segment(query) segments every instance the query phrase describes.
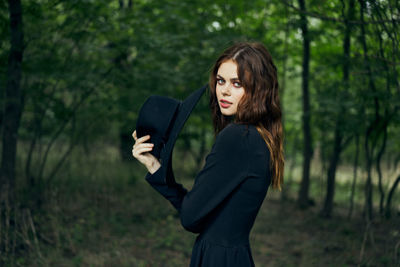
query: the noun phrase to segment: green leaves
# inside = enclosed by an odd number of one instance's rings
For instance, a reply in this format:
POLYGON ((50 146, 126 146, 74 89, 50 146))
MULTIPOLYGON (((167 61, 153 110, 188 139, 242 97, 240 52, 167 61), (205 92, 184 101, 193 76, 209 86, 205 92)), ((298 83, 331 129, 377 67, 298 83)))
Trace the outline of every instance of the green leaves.
MULTIPOLYGON (((183 99, 193 90, 207 83, 210 68, 221 51, 235 41, 242 40, 261 41, 268 47, 278 68, 287 147, 298 147, 301 134, 301 105, 300 80, 302 47, 298 8, 289 1, 210 1, 137 0, 130 5, 128 1, 23 1, 26 48, 24 53, 22 86, 26 95, 25 108, 22 120, 21 134, 24 139, 33 139, 37 130, 43 138, 50 138, 64 122, 69 121, 60 138, 67 138, 72 131, 80 132, 80 138, 94 141, 99 138, 106 138, 116 145, 119 141, 120 131, 130 134, 134 129, 138 111, 145 99, 153 93, 183 99), (76 127, 72 129, 72 116, 76 127)), ((311 42, 310 75, 309 79, 313 133, 316 137, 315 142, 327 132, 332 131, 337 117, 344 115, 346 119, 341 126, 346 134, 360 133, 374 116, 374 97, 379 100, 382 113, 385 107, 394 112, 399 103, 397 62, 399 58, 398 39, 398 23, 374 23, 374 21, 390 21, 396 14, 396 8, 385 1, 377 3, 371 2, 365 15, 366 42, 368 47, 369 65, 365 63, 360 37, 359 6, 356 2, 354 15, 351 19, 351 49, 349 58, 344 58, 342 45, 346 27, 345 18, 349 8, 347 2, 337 0, 329 2, 307 1, 307 17, 311 42), (373 91, 368 88, 367 65, 371 68, 377 90, 373 91), (349 59, 350 77, 348 83, 344 84, 342 64, 349 59)), ((7 60, 9 46, 8 13, 0 11, 0 59, 7 60)), ((210 129, 209 109, 206 101, 194 114, 190 132, 200 132, 204 128, 210 129)), ((4 85, 6 75, 4 63, 0 69, 0 78, 4 85)), ((398 119, 392 119, 394 129, 398 129, 398 119)))

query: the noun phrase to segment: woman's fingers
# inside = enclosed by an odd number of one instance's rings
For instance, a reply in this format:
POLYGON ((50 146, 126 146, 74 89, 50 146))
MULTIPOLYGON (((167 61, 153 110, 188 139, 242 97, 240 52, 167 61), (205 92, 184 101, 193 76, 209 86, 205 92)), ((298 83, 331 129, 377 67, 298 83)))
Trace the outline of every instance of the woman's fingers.
POLYGON ((144 153, 144 152, 148 152, 152 150, 154 148, 150 147, 142 147, 134 151, 139 155, 140 155, 144 153))
POLYGON ((141 140, 146 137, 147 138, 151 137, 149 136, 151 135, 147 135, 142 137, 138 139, 137 136, 136 130, 134 130, 133 134, 132 132, 132 137, 136 140, 141 140))
MULTIPOLYGON (((154 173, 161 165, 157 159, 149 151, 153 150, 154 144, 150 143, 143 143, 143 142, 151 137, 149 135, 136 139, 136 140, 135 144, 132 149, 132 155, 141 163, 146 167, 149 172, 154 173)), ((133 136, 134 138, 138 136, 136 136, 136 131, 134 131, 133 136)))
POLYGON ((135 144, 133 147, 133 150, 138 149, 140 149, 144 147, 151 147, 155 146, 151 143, 143 143, 139 144, 135 144))
POLYGON ((153 156, 149 153, 152 149, 152 147, 143 147, 139 149, 132 150, 132 155, 140 162, 146 166, 150 166, 152 165, 151 163, 153 159, 154 156, 153 156))
POLYGON ((156 160, 155 159, 154 157, 151 153, 147 153, 153 150, 154 144, 150 143, 146 143, 144 142, 150 139, 150 135, 147 135, 137 139, 137 135, 136 130, 135 130, 132 135, 135 140, 135 144, 133 145, 132 152, 133 157, 134 157, 143 164, 147 167, 148 166, 153 166, 152 161, 156 160))
POLYGON ((134 157, 137 157, 144 152, 151 151, 153 149, 154 145, 151 143, 139 143, 141 144, 136 144, 133 146, 132 153, 134 157))
POLYGON ((139 145, 140 144, 144 143, 146 140, 150 139, 150 137, 151 136, 147 135, 145 136, 144 136, 140 138, 136 139, 136 141, 134 147, 139 145))

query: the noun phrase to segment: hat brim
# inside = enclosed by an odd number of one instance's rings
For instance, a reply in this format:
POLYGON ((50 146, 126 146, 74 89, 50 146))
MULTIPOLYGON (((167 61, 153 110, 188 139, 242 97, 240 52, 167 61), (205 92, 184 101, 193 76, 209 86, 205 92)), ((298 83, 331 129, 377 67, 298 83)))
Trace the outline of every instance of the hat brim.
MULTIPOLYGON (((168 167, 172 168, 172 164, 170 162, 172 159, 172 154, 175 143, 179 134, 194 108, 207 88, 207 84, 191 94, 181 103, 176 117, 175 122, 171 130, 170 135, 165 147, 161 153, 160 159, 162 166, 166 169, 163 171, 167 172, 168 167)), ((172 176, 171 178, 172 180, 167 179, 166 174, 162 176, 166 178, 166 183, 169 184, 175 183, 172 176)))

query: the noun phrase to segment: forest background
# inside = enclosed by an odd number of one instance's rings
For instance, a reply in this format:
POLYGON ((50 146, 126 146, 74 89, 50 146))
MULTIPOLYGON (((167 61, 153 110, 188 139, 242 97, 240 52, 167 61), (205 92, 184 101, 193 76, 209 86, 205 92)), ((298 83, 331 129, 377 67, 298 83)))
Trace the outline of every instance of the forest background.
MULTIPOLYGON (((151 94, 163 95, 182 100, 194 90, 207 83, 211 66, 221 52, 236 41, 258 41, 264 43, 271 53, 278 68, 285 135, 285 180, 282 192, 270 189, 250 236, 256 266, 400 266, 400 197, 398 185, 400 178, 400 90, 398 70, 400 63, 399 41, 400 3, 395 0, 339 0, 325 1, 307 0, 233 1, 207 0, 176 1, 170 0, 68 1, 56 0, 0 0, 0 126, 1 132, 0 219, 0 266, 187 266, 195 236, 183 230, 173 207, 144 181, 145 168, 132 158, 133 132, 140 107, 151 94)), ((207 97, 203 97, 182 131, 174 149, 173 164, 177 180, 190 188, 214 141, 207 97)))

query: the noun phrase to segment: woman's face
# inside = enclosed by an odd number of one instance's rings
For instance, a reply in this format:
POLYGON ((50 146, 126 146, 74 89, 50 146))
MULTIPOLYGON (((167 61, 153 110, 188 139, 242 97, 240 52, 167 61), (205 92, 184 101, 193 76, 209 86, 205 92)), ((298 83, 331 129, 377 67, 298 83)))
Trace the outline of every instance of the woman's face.
POLYGON ((228 116, 236 114, 238 104, 240 100, 243 96, 245 92, 238 77, 237 70, 237 64, 232 60, 227 60, 221 64, 218 70, 216 80, 216 94, 221 113, 224 115, 228 116))

